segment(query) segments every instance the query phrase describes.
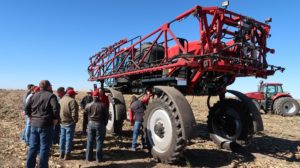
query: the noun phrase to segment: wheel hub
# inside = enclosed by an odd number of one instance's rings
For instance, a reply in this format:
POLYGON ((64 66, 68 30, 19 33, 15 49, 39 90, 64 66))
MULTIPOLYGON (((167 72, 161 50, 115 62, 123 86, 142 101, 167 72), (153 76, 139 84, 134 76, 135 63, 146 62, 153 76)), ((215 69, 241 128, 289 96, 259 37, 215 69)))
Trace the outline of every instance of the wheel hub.
POLYGON ((112 103, 110 103, 109 106, 109 111, 108 122, 106 126, 107 129, 110 130, 113 128, 114 122, 114 108, 112 103))
POLYGON ((109 113, 108 120, 111 120, 112 118, 112 112, 110 110, 109 113))
POLYGON ((149 136, 150 134, 150 138, 149 140, 155 151, 159 153, 163 153, 166 152, 171 144, 173 138, 172 136, 172 132, 174 131, 172 127, 172 123, 169 115, 167 111, 164 109, 159 108, 154 110, 149 117, 147 122, 148 134, 149 136))
POLYGON ((235 136, 233 135, 237 132, 235 132, 237 129, 237 124, 235 120, 236 119, 230 116, 226 116, 225 118, 225 122, 223 123, 226 124, 222 126, 224 126, 224 131, 230 136, 235 136))
POLYGON ((296 110, 296 106, 292 103, 290 102, 288 102, 284 104, 283 109, 285 113, 292 113, 296 110))
POLYGON ((155 124, 154 129, 155 134, 161 138, 165 137, 164 136, 165 130, 164 132, 165 129, 162 123, 158 122, 159 123, 155 124))
POLYGON ((230 108, 226 108, 226 110, 222 113, 218 114, 213 120, 213 129, 221 135, 229 139, 236 139, 240 135, 241 131, 240 119, 237 114, 237 113, 234 109, 230 108))

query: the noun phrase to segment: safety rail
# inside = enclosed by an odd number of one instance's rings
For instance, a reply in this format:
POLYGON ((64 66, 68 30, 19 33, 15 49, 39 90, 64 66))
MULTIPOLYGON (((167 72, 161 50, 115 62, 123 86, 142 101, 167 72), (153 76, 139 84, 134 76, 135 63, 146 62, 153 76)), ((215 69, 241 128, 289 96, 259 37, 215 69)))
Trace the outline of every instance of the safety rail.
POLYGON ((195 6, 195 7, 178 16, 173 20, 164 24, 153 32, 136 40, 135 38, 128 41, 124 39, 109 47, 105 48, 100 52, 90 58, 90 65, 88 69, 90 76, 89 80, 94 81, 99 81, 111 78, 115 78, 145 73, 149 73, 168 69, 166 76, 172 76, 172 73, 182 67, 188 67, 197 71, 201 71, 192 78, 193 84, 196 84, 203 71, 213 71, 225 73, 232 73, 236 72, 236 76, 247 76, 266 77, 273 74, 277 70, 283 70, 283 68, 268 65, 266 57, 268 52, 274 53, 274 49, 271 49, 266 46, 266 41, 269 36, 270 27, 269 25, 255 20, 249 17, 234 13, 225 9, 216 7, 207 7, 195 6), (170 27, 174 22, 183 20, 192 14, 199 21, 199 32, 200 36, 194 46, 197 50, 191 51, 189 47, 193 45, 190 41, 183 42, 173 32, 170 27), (159 45, 163 48, 164 54, 163 58, 159 59, 155 64, 145 65, 145 60, 156 46, 159 45), (141 45, 151 40, 151 44, 143 54, 137 58, 137 53, 141 54, 141 45), (178 51, 176 54, 170 55, 169 52, 174 46, 169 47, 169 41, 174 41, 178 51))

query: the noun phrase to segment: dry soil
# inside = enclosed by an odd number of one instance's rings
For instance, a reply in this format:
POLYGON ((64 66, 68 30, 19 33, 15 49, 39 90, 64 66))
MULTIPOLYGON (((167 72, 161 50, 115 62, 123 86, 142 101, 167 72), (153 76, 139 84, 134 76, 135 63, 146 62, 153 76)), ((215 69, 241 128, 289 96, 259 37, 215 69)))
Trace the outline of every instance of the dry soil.
MULTIPOLYGON (((66 161, 60 160, 58 157, 59 150, 57 145, 52 147, 51 154, 49 161, 49 167, 121 167, 285 167, 300 167, 300 116, 286 117, 264 114, 262 116, 264 122, 265 130, 257 134, 250 145, 246 146, 244 152, 238 153, 233 153, 229 151, 220 149, 209 139, 206 128, 206 122, 208 110, 206 106, 206 97, 186 97, 191 105, 198 124, 197 137, 191 141, 179 163, 175 165, 165 165, 154 160, 148 152, 140 149, 135 152, 130 151, 132 128, 128 122, 125 122, 123 136, 115 136, 107 135, 105 141, 104 154, 105 152, 105 161, 100 163, 92 162, 86 162, 84 159, 86 137, 79 134, 81 127, 82 112, 80 110, 80 120, 76 127, 76 133, 74 143, 73 159, 66 161)), ((24 126, 24 118, 21 114, 20 107, 21 98, 25 91, 16 91, 0 90, 0 167, 25 167, 26 156, 28 148, 21 142, 19 137, 24 126)), ((78 102, 85 94, 81 91, 77 97, 78 102)), ((127 100, 130 96, 125 96, 127 100)))

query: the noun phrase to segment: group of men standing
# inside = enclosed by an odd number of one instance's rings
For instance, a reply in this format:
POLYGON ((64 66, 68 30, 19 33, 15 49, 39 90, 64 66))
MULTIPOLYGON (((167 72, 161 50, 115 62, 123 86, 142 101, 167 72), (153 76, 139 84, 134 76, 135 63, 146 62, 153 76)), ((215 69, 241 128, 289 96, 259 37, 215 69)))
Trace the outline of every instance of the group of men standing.
MULTIPOLYGON (((60 154, 60 159, 70 159, 71 155, 73 139, 75 131, 75 127, 78 120, 78 116, 79 106, 75 99, 76 93, 72 87, 68 87, 65 92, 63 87, 57 88, 57 97, 53 92, 51 83, 47 80, 42 80, 37 88, 32 85, 28 85, 29 92, 24 97, 24 111, 26 118, 26 125, 21 138, 29 145, 29 149, 26 162, 26 167, 32 168, 35 167, 37 154, 40 155, 39 167, 48 167, 49 154, 51 145, 59 142, 60 154)), ((96 138, 97 145, 96 150, 96 159, 99 163, 103 157, 102 148, 106 130, 106 126, 108 119, 108 99, 102 90, 91 92, 91 95, 81 101, 81 106, 84 110, 83 133, 85 133, 88 126, 88 132, 86 156, 86 160, 92 161, 93 142, 96 138)))

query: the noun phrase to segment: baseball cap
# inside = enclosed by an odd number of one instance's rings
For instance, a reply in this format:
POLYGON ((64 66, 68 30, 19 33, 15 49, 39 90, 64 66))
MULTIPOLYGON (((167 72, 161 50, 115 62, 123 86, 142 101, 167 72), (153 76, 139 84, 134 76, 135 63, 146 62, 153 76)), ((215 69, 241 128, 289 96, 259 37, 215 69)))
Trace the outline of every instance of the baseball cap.
POLYGON ((72 87, 68 87, 67 86, 66 91, 70 90, 74 90, 74 88, 72 87))
POLYGON ((99 97, 100 95, 99 91, 93 91, 92 94, 93 97, 99 97))
POLYGON ((73 90, 67 90, 67 94, 72 96, 73 95, 77 95, 77 93, 73 90))
POLYGON ((35 92, 39 92, 40 91, 40 87, 36 86, 33 88, 34 93, 35 92))

